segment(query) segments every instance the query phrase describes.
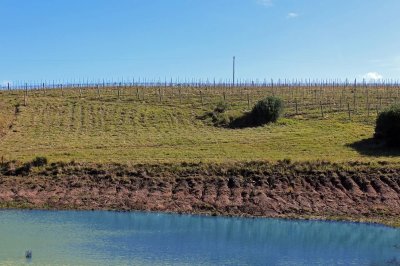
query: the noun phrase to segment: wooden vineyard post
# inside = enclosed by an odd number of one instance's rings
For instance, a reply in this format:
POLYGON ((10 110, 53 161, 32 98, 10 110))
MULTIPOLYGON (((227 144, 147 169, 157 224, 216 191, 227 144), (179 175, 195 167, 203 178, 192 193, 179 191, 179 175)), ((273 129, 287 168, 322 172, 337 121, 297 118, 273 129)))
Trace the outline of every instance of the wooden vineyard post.
POLYGON ((320 100, 320 106, 321 114, 322 118, 324 118, 324 114, 322 102, 320 100))
POLYGON ((118 85, 117 90, 118 101, 119 99, 120 101, 120 88, 118 85))
POLYGON ((145 83, 143 83, 142 90, 142 100, 144 103, 145 99, 145 95, 147 88, 145 83))
POLYGON ((46 90, 45 83, 42 83, 43 94, 46 95, 46 90))
POLYGON ((159 95, 159 100, 161 104, 162 101, 162 92, 160 87, 158 91, 159 95))
POLYGON ((78 85, 79 89, 80 98, 82 98, 82 89, 80 85, 81 84, 78 85))
POLYGON ((367 116, 370 117, 370 105, 371 104, 367 103, 367 116))
POLYGON ((27 101, 28 93, 27 84, 25 84, 24 97, 24 106, 27 106, 27 101))
POLYGON ((389 87, 387 84, 385 87, 386 97, 386 99, 391 98, 389 87))
POLYGON ((314 92, 314 103, 317 104, 317 89, 315 89, 314 92))
POLYGON ((271 80, 271 84, 272 96, 275 96, 274 83, 272 79, 271 80))
POLYGON ((344 95, 345 89, 347 86, 347 84, 345 88, 342 88, 341 92, 341 96, 339 97, 344 98, 344 95))
POLYGON ((296 97, 295 102, 295 112, 297 116, 298 114, 298 101, 296 97))
POLYGON ((140 99, 139 96, 140 98, 139 93, 139 89, 137 86, 136 91, 136 96, 138 100, 140 99))
POLYGON ((247 94, 247 100, 248 110, 250 110, 250 96, 248 92, 247 94))
POLYGON ((64 97, 63 85, 62 84, 60 85, 61 93, 62 97, 64 97))
POLYGON ((291 92, 291 99, 293 102, 294 96, 294 89, 292 89, 291 92))
POLYGON ((203 99, 203 95, 201 89, 200 92, 201 103, 202 107, 204 104, 203 99))
POLYGON ((100 97, 100 89, 98 83, 96 87, 97 87, 97 93, 99 99, 100 97))
POLYGON ((225 103, 226 99, 226 94, 224 90, 223 95, 223 100, 225 103))
POLYGON ((351 116, 350 103, 346 104, 348 105, 348 112, 349 120, 351 120, 351 116))

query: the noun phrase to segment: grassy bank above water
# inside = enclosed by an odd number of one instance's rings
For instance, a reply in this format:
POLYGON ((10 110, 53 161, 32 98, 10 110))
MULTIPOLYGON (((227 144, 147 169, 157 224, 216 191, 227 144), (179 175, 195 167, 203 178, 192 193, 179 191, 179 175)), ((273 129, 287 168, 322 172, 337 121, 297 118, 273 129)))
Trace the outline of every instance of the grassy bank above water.
MULTIPOLYGON (((350 120, 346 111, 338 112, 327 108, 321 116, 318 105, 304 106, 297 116, 291 106, 287 107, 286 115, 275 124, 252 128, 234 129, 215 127, 210 121, 199 119, 206 113, 213 109, 221 97, 217 96, 207 98, 203 104, 193 96, 186 96, 180 102, 171 94, 171 99, 160 102, 148 95, 144 100, 135 98, 134 92, 118 100, 115 94, 98 96, 94 93, 85 92, 80 98, 76 89, 63 92, 63 96, 56 90, 45 93, 38 91, 29 96, 27 106, 23 106, 22 92, 0 92, 0 155, 9 160, 29 161, 37 156, 45 156, 51 161, 72 161, 107 163, 111 162, 128 163, 138 163, 223 162, 262 160, 274 161, 288 159, 295 161, 306 161, 325 160, 333 162, 346 162, 350 161, 375 162, 381 161, 398 162, 400 151, 386 150, 372 141, 376 114, 372 112, 367 114, 365 110, 354 111, 350 120)), ((243 114, 248 108, 246 101, 231 101, 226 115, 233 117, 243 114)), ((263 92, 257 97, 262 98, 263 92)), ((258 99, 254 96, 253 102, 258 99)))
MULTIPOLYGON (((372 140, 376 113, 363 108, 375 92, 379 103, 390 103, 390 93, 373 88, 369 94, 330 89, 323 93, 312 90, 303 91, 299 88, 280 95, 285 101, 286 113, 277 123, 259 127, 236 129, 217 126, 205 117, 221 100, 220 94, 191 94, 194 88, 177 97, 176 91, 163 94, 158 90, 140 88, 115 94, 115 88, 110 88, 99 95, 93 90, 80 91, 75 89, 64 90, 30 91, 25 105, 22 91, 0 92, 0 154, 2 161, 0 172, 0 208, 87 209, 166 211, 166 212, 265 217, 335 219, 377 222, 399 227, 400 208, 399 151, 385 148, 372 140), (49 159, 49 164, 38 167, 29 162, 38 155, 49 159), (355 105, 347 110, 342 107, 349 95, 355 105), (322 96, 329 100, 329 104, 322 105, 322 96), (377 95, 387 95, 383 102, 377 95), (302 94, 301 103, 294 97, 302 94)), ((224 115, 227 119, 240 116, 250 109, 249 98, 239 90, 236 96, 223 94, 228 107, 224 115)), ((252 103, 270 93, 265 89, 252 93, 252 103)))

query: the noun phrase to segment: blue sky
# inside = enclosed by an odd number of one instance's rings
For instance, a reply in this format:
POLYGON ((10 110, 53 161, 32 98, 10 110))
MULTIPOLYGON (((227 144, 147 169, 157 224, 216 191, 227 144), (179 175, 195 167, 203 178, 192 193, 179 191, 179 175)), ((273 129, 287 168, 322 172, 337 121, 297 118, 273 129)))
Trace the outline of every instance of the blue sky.
POLYGON ((0 82, 55 80, 60 81, 112 79, 116 80, 136 78, 158 79, 171 78, 204 78, 230 79, 232 55, 237 57, 237 77, 242 79, 285 78, 360 78, 367 76, 373 78, 397 79, 400 75, 400 15, 400 1, 396 0, 201 0, 37 0, 0 0, 0 82))

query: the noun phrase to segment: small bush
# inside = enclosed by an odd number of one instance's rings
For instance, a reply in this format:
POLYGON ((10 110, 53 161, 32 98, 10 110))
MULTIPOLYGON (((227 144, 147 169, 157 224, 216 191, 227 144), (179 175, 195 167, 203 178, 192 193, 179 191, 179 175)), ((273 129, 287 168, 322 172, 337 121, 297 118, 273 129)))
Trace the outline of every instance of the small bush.
POLYGON ((18 102, 15 106, 15 114, 18 115, 19 114, 21 110, 20 109, 20 105, 18 102))
POLYGON ((262 100, 261 100, 253 107, 252 111, 244 114, 242 116, 231 119, 229 126, 231 128, 243 128, 250 127, 261 126, 265 124, 277 121, 280 116, 283 112, 283 102, 280 98, 274 97, 268 97, 262 100))
POLYGON ((227 103, 222 101, 221 101, 217 103, 217 105, 214 110, 215 113, 224 113, 228 108, 229 107, 227 103))
POLYGON ((13 161, 9 161, 11 162, 4 162, 0 163, 0 173, 7 175, 10 175, 15 172, 16 167, 15 164, 17 162, 13 161))
POLYGON ((225 102, 220 101, 222 102, 218 102, 216 106, 213 110, 213 111, 208 112, 202 116, 199 117, 200 119, 205 120, 210 122, 215 126, 220 127, 224 127, 228 126, 231 120, 230 116, 225 112, 229 110, 229 105, 225 102))
POLYGON ((32 166, 31 163, 26 163, 21 166, 15 169, 15 175, 22 175, 24 176, 29 175, 32 166))
POLYGON ((32 166, 37 167, 41 167, 47 165, 48 161, 46 157, 37 157, 32 161, 31 165, 32 163, 32 166))
POLYGON ((400 147, 400 105, 395 105, 385 110, 379 114, 376 122, 375 133, 375 138, 383 140, 389 145, 400 147))
POLYGON ((229 111, 229 105, 225 102, 219 102, 216 106, 213 111, 207 113, 199 118, 208 121, 212 122, 213 125, 218 127, 241 128, 260 126, 272 122, 276 122, 280 116, 283 112, 283 102, 280 98, 274 97, 268 97, 258 102, 253 108, 252 111, 243 114, 239 116, 235 113, 229 111))
POLYGON ((218 126, 223 127, 228 126, 231 120, 231 118, 225 113, 222 113, 215 115, 212 117, 212 121, 214 125, 214 126, 218 126))
POLYGON ((272 122, 276 122, 280 116, 283 112, 283 102, 280 98, 274 97, 271 96, 259 101, 253 108, 250 114, 251 119, 252 119, 254 124, 257 125, 263 125, 272 122))

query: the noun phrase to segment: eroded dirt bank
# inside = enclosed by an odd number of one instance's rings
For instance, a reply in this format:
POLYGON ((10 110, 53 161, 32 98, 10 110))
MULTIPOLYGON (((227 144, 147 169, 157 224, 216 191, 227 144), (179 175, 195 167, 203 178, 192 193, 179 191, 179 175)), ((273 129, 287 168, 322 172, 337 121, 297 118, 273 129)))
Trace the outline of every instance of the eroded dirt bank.
POLYGON ((355 164, 338 165, 327 163, 296 163, 282 162, 271 164, 263 162, 223 165, 200 164, 160 165, 141 165, 131 166, 111 164, 104 165, 69 163, 58 163, 40 167, 32 167, 15 163, 3 163, 0 168, 0 208, 27 208, 72 209, 89 210, 94 209, 117 210, 139 210, 218 215, 281 217, 344 219, 380 222, 396 226, 400 226, 400 168, 381 165, 374 166, 355 164))

